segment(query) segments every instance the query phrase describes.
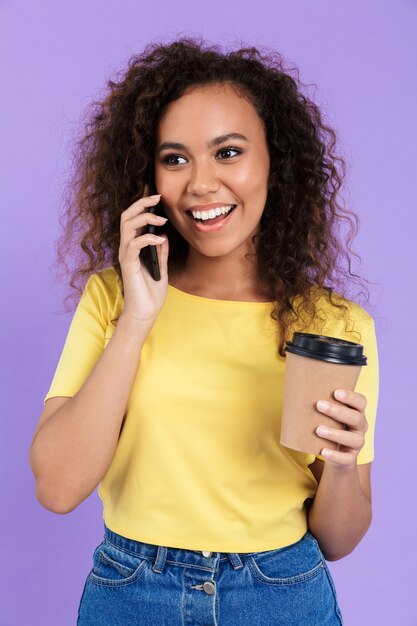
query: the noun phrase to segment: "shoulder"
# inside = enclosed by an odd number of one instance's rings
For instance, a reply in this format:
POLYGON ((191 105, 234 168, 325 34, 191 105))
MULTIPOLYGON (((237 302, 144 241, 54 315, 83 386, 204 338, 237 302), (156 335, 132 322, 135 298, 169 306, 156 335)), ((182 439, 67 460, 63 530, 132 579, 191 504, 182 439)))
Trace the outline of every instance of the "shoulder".
POLYGON ((99 271, 90 275, 85 286, 84 295, 87 299, 94 300, 95 302, 103 312, 106 311, 108 315, 114 315, 118 308, 122 298, 121 282, 117 273, 113 266, 99 271))
POLYGON ((99 285, 109 293, 115 293, 119 290, 120 286, 120 281, 117 273, 114 267, 112 266, 94 273, 89 277, 88 281, 95 284, 99 285))
POLYGON ((340 318, 344 319, 348 317, 355 321, 371 321, 372 317, 365 308, 358 303, 345 297, 337 292, 333 292, 331 296, 326 292, 320 296, 318 301, 319 307, 329 315, 329 317, 340 318))
POLYGON ((374 320, 370 313, 362 306, 358 303, 345 297, 337 292, 333 292, 330 297, 329 292, 321 292, 316 301, 317 311, 317 316, 315 322, 319 327, 315 331, 325 335, 338 337, 353 341, 361 341, 363 335, 368 335, 370 331, 373 332, 374 324, 374 320))

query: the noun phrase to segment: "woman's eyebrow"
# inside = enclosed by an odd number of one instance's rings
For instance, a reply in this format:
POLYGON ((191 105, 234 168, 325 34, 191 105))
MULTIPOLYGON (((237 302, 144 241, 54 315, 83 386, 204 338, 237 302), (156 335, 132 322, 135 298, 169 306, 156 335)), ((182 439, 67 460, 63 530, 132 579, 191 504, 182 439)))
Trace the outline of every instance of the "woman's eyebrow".
MULTIPOLYGON (((221 144, 227 141, 234 139, 242 140, 248 142, 249 142, 248 138, 243 135, 239 133, 227 133, 219 136, 211 140, 207 145, 210 148, 221 144)), ((163 142, 158 148, 156 152, 158 154, 162 151, 168 149, 187 150, 186 145, 176 142, 163 142)))

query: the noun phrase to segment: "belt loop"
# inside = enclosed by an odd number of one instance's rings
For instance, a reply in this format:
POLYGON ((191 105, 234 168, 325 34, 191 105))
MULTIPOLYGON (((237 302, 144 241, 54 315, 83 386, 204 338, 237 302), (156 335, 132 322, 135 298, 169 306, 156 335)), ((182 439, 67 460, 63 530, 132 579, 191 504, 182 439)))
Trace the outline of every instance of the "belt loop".
POLYGON ((235 570, 239 569, 243 567, 243 565, 242 561, 240 557, 237 553, 228 553, 228 556, 230 561, 232 565, 235 570))
POLYGON ((152 568, 154 572, 158 573, 162 573, 163 570, 165 565, 167 554, 167 547, 159 546, 158 546, 156 559, 154 564, 152 568))

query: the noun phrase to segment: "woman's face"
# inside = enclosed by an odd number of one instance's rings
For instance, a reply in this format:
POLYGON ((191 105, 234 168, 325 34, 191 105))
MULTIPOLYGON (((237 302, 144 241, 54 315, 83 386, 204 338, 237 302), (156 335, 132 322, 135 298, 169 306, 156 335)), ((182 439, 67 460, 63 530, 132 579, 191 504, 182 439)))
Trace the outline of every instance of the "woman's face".
POLYGON ((155 176, 157 192, 162 194, 161 198, 167 217, 193 248, 204 255, 213 257, 231 255, 238 257, 253 249, 251 239, 258 231, 267 196, 269 168, 270 164, 265 132, 262 122, 252 104, 238 95, 230 85, 208 85, 194 88, 168 106, 160 122, 157 135, 155 163, 155 176), (190 211, 207 211, 231 206, 235 207, 229 214, 207 220, 196 222, 190 211))

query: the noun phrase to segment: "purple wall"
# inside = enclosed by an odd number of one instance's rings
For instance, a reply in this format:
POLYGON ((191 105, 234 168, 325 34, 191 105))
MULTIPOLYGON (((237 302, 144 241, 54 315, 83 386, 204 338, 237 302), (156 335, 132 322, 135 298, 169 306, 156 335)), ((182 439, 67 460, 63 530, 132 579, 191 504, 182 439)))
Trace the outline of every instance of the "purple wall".
POLYGON ((0 0, 1 112, 1 268, 3 273, 2 326, 2 434, 0 440, 0 467, 3 489, 0 520, 2 566, 0 576, 0 626, 73 626, 94 547, 101 541, 103 529, 101 503, 95 494, 69 515, 60 516, 48 512, 37 503, 28 458, 29 446, 71 319, 60 313, 63 289, 53 283, 53 248, 58 229, 57 218, 65 174, 69 166, 70 141, 83 109, 115 71, 125 66, 128 57, 155 39, 169 40, 179 34, 201 34, 213 41, 271 46, 281 51, 288 62, 299 66, 302 81, 318 86, 310 91, 339 135, 341 149, 348 163, 348 179, 345 189, 346 203, 361 215, 361 231, 355 245, 364 262, 360 270, 376 285, 371 288, 380 352, 381 383, 373 479, 373 526, 351 556, 330 565, 347 626, 411 626, 417 624, 415 514, 416 415, 412 386, 416 387, 416 340, 405 336, 408 329, 415 330, 416 282, 417 170, 416 1, 408 0, 337 3, 332 0, 292 1, 265 0, 245 5, 236 0, 225 0, 139 3, 135 1, 12 2, 0 0))

